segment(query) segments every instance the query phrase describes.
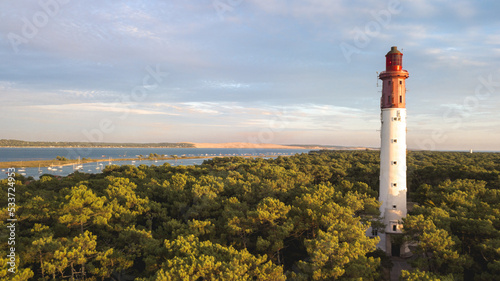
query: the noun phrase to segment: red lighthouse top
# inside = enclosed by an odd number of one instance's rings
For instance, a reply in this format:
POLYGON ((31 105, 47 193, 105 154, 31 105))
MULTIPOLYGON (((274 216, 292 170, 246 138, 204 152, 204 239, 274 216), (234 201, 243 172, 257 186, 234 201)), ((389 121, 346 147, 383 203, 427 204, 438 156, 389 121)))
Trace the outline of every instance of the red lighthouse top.
POLYGON ((390 51, 386 54, 386 71, 398 71, 402 70, 402 58, 403 54, 398 50, 396 46, 392 46, 390 51))
POLYGON ((386 55, 386 70, 380 73, 379 79, 383 80, 381 103, 381 108, 406 108, 406 99, 405 95, 406 91, 405 85, 405 81, 409 76, 408 72, 402 69, 402 58, 403 54, 397 49, 394 45, 386 55))

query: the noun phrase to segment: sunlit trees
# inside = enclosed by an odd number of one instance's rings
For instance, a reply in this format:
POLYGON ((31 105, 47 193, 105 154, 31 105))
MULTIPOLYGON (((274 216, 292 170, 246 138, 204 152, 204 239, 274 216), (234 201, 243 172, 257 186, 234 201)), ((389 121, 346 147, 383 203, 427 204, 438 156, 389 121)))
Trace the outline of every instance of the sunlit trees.
POLYGON ((405 221, 405 231, 409 241, 416 241, 416 247, 415 252, 419 255, 415 265, 420 269, 434 273, 438 276, 448 276, 453 275, 453 279, 473 280, 494 280, 500 278, 499 272, 495 266, 500 259, 497 242, 500 237, 500 220, 498 216, 500 199, 498 195, 498 189, 488 189, 487 182, 463 179, 453 180, 445 180, 436 187, 425 185, 418 189, 421 206, 417 206, 413 212, 413 216, 409 215, 405 221))
POLYGON ((140 198, 135 192, 137 185, 129 180, 128 178, 116 178, 111 176, 106 178, 110 183, 104 191, 106 195, 106 201, 108 202, 106 208, 112 215, 115 221, 112 224, 117 231, 122 230, 129 225, 134 222, 134 218, 142 214, 148 210, 149 200, 146 198, 140 198))
POLYGON ((61 207, 61 215, 59 218, 59 222, 65 224, 69 227, 79 227, 82 235, 84 233, 84 227, 89 223, 106 225, 112 214, 111 209, 107 203, 107 199, 103 196, 99 197, 93 191, 88 189, 86 185, 80 185, 78 186, 72 187, 70 193, 65 198, 66 200, 61 207))
POLYGON ((166 240, 165 247, 168 252, 166 259, 161 268, 151 280, 199 280, 197 279, 209 280, 285 280, 283 273, 282 267, 275 265, 264 256, 254 256, 244 249, 239 251, 230 246, 226 247, 219 244, 214 244, 209 241, 201 241, 196 237, 191 235, 184 237, 182 236, 172 241, 166 240))
POLYGON ((458 254, 455 242, 446 230, 437 228, 431 220, 425 219, 422 215, 414 216, 409 215, 405 220, 405 233, 413 238, 409 241, 418 241, 414 254, 418 256, 415 264, 416 268, 445 275, 450 274, 455 274, 457 278, 461 277, 463 273, 463 268, 465 264, 465 259, 458 254))
POLYGON ((284 239, 290 236, 290 233, 294 227, 292 219, 288 218, 288 213, 292 207, 286 205, 278 199, 267 197, 257 204, 256 209, 247 213, 248 220, 253 233, 257 236, 256 244, 256 248, 258 252, 267 254, 267 256, 272 257, 276 264, 281 264, 280 254, 280 250, 285 248, 284 239))

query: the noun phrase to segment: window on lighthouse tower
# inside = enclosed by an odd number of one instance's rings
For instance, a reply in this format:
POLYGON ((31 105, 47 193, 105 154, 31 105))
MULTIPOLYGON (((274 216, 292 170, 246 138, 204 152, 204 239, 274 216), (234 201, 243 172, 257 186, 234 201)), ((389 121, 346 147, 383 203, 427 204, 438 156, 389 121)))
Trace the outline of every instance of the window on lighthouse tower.
POLYGON ((392 231, 396 232, 398 227, 398 222, 396 221, 390 221, 390 226, 391 224, 392 231))

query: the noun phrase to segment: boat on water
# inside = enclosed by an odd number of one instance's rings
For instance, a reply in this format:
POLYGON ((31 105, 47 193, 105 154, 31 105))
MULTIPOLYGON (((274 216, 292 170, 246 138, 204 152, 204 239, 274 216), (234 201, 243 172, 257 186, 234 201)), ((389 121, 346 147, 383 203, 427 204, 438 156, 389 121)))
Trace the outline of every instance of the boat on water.
POLYGON ((73 170, 79 170, 83 169, 83 165, 81 164, 80 163, 80 157, 79 155, 78 160, 76 167, 73 163, 73 170))
POLYGON ((20 167, 22 168, 17 169, 17 171, 20 175, 25 176, 26 176, 26 171, 25 167, 20 167))
POLYGON ((50 171, 57 171, 57 168, 54 167, 52 163, 47 169, 50 171))

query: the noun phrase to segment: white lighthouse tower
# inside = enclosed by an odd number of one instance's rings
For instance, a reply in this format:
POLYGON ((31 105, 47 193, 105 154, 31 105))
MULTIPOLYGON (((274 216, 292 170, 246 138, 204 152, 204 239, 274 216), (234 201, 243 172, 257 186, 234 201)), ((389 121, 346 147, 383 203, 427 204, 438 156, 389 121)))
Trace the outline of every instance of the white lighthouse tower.
POLYGON ((385 233, 379 233, 380 241, 378 246, 388 254, 395 256, 403 256, 410 253, 407 246, 401 244, 401 240, 396 237, 402 233, 402 218, 406 216, 407 212, 406 198, 407 194, 406 167, 406 116, 405 81, 409 76, 408 72, 402 69, 402 54, 396 47, 392 47, 390 51, 386 54, 386 70, 380 73, 379 78, 383 81, 381 103, 381 140, 380 163, 380 182, 379 201, 381 201, 380 213, 385 225, 385 233))

